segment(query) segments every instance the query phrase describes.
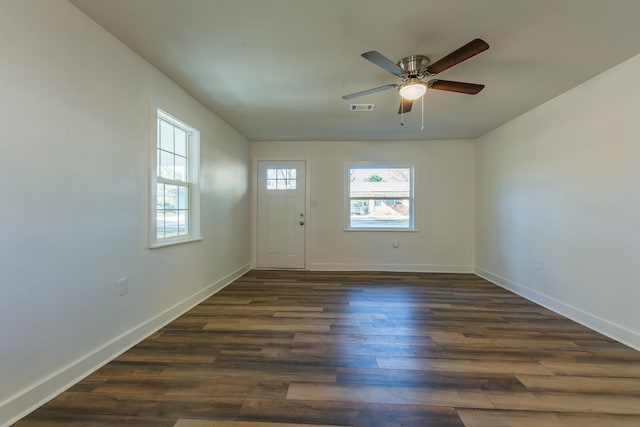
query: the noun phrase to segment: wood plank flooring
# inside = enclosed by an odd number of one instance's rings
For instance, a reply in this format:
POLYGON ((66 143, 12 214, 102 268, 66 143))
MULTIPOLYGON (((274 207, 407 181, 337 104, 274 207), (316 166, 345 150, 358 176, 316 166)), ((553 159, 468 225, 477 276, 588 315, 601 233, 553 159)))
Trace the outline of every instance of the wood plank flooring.
POLYGON ((266 427, 338 426, 377 427, 548 427, 569 426, 592 427, 640 426, 640 352, 626 347, 470 274, 382 273, 329 273, 285 271, 252 271, 16 424, 20 427, 44 426, 266 427))

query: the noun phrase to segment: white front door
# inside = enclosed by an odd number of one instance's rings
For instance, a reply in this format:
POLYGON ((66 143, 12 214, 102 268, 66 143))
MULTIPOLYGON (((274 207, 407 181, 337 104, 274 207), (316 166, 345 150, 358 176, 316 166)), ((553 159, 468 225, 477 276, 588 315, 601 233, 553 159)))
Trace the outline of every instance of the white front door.
POLYGON ((306 227, 305 198, 305 161, 258 161, 257 243, 257 268, 292 268, 301 269, 305 267, 305 231, 306 227))

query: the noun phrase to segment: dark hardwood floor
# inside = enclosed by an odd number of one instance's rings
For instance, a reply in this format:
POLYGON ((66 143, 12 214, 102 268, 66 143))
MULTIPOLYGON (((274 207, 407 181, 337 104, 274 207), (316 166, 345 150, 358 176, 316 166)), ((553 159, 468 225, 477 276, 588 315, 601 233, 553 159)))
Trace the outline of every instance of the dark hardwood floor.
POLYGON ((383 273, 327 273, 284 271, 252 271, 16 424, 20 427, 46 426, 270 427, 274 426, 447 427, 543 427, 572 426, 589 427, 640 426, 640 353, 469 274, 383 273))

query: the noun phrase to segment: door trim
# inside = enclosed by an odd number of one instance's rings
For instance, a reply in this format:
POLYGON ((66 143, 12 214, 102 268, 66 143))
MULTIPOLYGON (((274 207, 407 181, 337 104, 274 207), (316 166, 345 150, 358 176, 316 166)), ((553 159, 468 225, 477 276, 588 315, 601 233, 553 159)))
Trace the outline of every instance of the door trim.
POLYGON ((250 234, 251 242, 250 246, 251 250, 250 259, 251 269, 257 269, 257 221, 258 191, 258 161, 270 161, 274 162, 281 161, 299 161, 305 163, 305 211, 306 225, 304 228, 305 252, 304 257, 304 266, 302 270, 308 270, 309 262, 310 238, 309 227, 312 223, 313 217, 310 207, 310 188, 311 163, 309 157, 297 156, 252 156, 251 160, 250 183, 250 234))

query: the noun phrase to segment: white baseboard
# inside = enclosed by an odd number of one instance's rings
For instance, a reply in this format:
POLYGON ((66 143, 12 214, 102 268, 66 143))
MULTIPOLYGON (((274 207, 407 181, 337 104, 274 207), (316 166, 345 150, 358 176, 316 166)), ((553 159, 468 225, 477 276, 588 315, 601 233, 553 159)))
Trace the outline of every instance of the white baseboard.
POLYGON ((473 266, 462 265, 414 264, 372 264, 340 263, 313 263, 307 266, 310 271, 374 271, 397 272, 456 273, 474 273, 473 266))
POLYGON ((64 391, 143 340, 212 295, 216 293, 250 270, 249 264, 246 264, 189 297, 181 301, 150 319, 133 328, 100 347, 74 361, 33 385, 0 403, 0 426, 6 427, 17 421, 64 391))
POLYGON ((475 274, 487 280, 535 303, 549 309, 582 325, 637 350, 640 350, 640 332, 632 330, 607 320, 567 303, 546 295, 520 284, 516 283, 498 275, 489 272, 477 267, 474 270, 475 274))

